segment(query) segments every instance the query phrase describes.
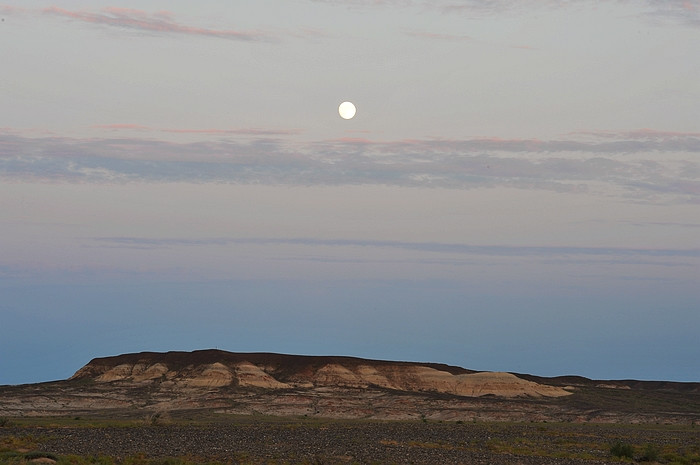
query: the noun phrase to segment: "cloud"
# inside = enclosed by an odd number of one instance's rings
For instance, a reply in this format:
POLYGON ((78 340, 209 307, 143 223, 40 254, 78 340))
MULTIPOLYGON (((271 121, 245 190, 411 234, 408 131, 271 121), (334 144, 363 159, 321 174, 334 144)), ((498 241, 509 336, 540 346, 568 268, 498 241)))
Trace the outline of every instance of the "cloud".
MULTIPOLYGON (((419 151, 423 153, 430 152, 491 152, 495 151, 512 152, 554 153, 559 152, 579 152, 603 154, 635 153, 656 151, 663 152, 681 151, 700 153, 700 137, 690 133, 664 133, 677 135, 672 137, 640 137, 640 131, 628 133, 601 132, 579 133, 580 134, 605 136, 606 139, 617 139, 610 141, 592 141, 576 140, 571 138, 547 140, 533 139, 513 139, 493 137, 488 138, 404 140, 389 142, 375 142, 365 139, 339 139, 322 142, 330 151, 334 145, 362 147, 367 148, 371 146, 380 151, 419 151)), ((641 134, 661 134, 659 131, 642 130, 641 134)))
POLYGON ((78 11, 69 10, 53 6, 42 10, 45 14, 57 16, 79 21, 144 32, 190 35, 219 38, 242 41, 268 41, 272 39, 270 35, 257 31, 221 30, 190 26, 176 22, 170 12, 165 11, 150 13, 141 10, 113 7, 108 7, 96 12, 84 10, 78 11))
MULTIPOLYGON (((594 0, 585 0, 574 2, 564 2, 553 0, 448 0, 311 0, 317 3, 340 5, 352 8, 394 8, 401 7, 436 11, 446 14, 466 15, 472 17, 486 17, 508 15, 521 15, 529 12, 549 9, 578 8, 598 8, 601 2, 594 0)), ((700 27, 700 7, 696 0, 667 0, 663 1, 653 0, 619 0, 617 4, 627 5, 635 9, 636 13, 631 15, 644 18, 656 24, 679 24, 691 27, 700 27)))
POLYGON ((8 5, 0 5, 0 14, 5 15, 21 14, 26 12, 26 9, 20 7, 8 5))
MULTIPOLYGON (((599 7, 600 2, 593 0, 574 2, 562 2, 554 0, 534 0, 530 1, 512 0, 496 0, 492 1, 476 0, 438 0, 431 2, 426 2, 421 5, 450 14, 463 14, 481 16, 490 16, 508 14, 521 13, 535 10, 569 8, 573 7, 594 9, 599 7)), ((663 1, 651 0, 640 1, 634 0, 622 0, 616 3, 630 6, 639 11, 639 16, 658 24, 668 23, 685 25, 691 27, 700 27, 700 7, 696 0, 667 0, 663 1)))
POLYGON ((700 26, 700 7, 695 0, 667 0, 662 2, 647 0, 648 9, 644 14, 645 17, 655 22, 662 24, 668 22, 679 24, 695 28, 700 26))
POLYGON ((459 243, 414 242, 382 240, 334 239, 302 238, 227 238, 223 237, 194 239, 184 238, 103 237, 95 237, 93 241, 112 247, 151 249, 178 247, 211 246, 225 246, 235 244, 248 244, 265 246, 274 245, 299 245, 313 247, 347 247, 395 249, 409 250, 450 255, 475 255, 505 257, 603 257, 620 260, 632 260, 628 263, 635 263, 634 258, 669 258, 673 257, 690 258, 700 258, 700 249, 676 248, 647 248, 528 246, 475 245, 459 243))
POLYGON ((573 135, 587 135, 600 138, 611 139, 621 139, 619 138, 638 140, 658 140, 681 139, 695 139, 700 138, 700 132, 691 132, 669 131, 658 130, 645 128, 629 131, 593 131, 570 133, 573 135))
POLYGON ((100 129, 117 130, 125 130, 154 131, 166 133, 183 134, 229 135, 271 136, 276 136, 295 135, 301 133, 301 129, 272 129, 250 128, 230 128, 226 129, 218 128, 156 128, 135 124, 104 124, 100 125, 94 125, 90 128, 100 129))
POLYGON ((292 135, 299 134, 302 130, 294 129, 279 130, 269 129, 247 128, 223 129, 209 128, 211 129, 160 129, 160 131, 169 133, 192 134, 227 135, 225 134, 242 135, 267 136, 292 135))
MULTIPOLYGON (((461 189, 501 187, 562 192, 594 192, 633 199, 640 202, 700 202, 700 138, 688 133, 643 130, 626 133, 603 132, 603 137, 594 136, 592 140, 578 140, 572 137, 550 140, 528 139, 480 138, 457 140, 436 139, 381 141, 359 138, 298 142, 276 137, 295 131, 270 129, 186 130, 177 131, 233 136, 226 139, 179 143, 135 137, 75 139, 62 137, 25 137, 8 131, 0 133, 0 177, 8 179, 50 179, 75 182, 192 182, 249 183, 275 185, 323 185, 378 184, 411 187, 435 187, 461 189)), ((125 126, 138 131, 139 126, 125 126)))
POLYGON ((693 223, 671 222, 634 222, 633 224, 636 226, 658 226, 676 228, 700 228, 700 223, 693 223))

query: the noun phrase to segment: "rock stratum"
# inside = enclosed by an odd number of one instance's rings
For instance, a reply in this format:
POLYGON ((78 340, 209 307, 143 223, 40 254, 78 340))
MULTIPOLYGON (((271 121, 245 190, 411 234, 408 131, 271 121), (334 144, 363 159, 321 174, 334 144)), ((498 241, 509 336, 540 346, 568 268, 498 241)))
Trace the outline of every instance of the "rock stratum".
POLYGON ((470 420, 523 420, 681 422, 700 420, 700 383, 643 382, 639 381, 595 381, 579 377, 546 378, 498 372, 479 372, 445 364, 371 360, 349 357, 302 356, 265 353, 234 353, 216 350, 194 352, 140 353, 93 359, 68 380, 20 386, 0 386, 0 416, 40 415, 82 415, 137 416, 145 413, 184 412, 243 414, 299 415, 345 418, 470 420))

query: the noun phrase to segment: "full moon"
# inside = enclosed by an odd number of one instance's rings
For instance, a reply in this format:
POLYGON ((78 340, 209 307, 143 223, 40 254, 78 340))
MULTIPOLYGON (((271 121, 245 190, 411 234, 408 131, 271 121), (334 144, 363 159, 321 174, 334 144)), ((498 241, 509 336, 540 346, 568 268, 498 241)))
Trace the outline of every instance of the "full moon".
POLYGON ((340 116, 344 119, 349 119, 353 118, 356 112, 356 108, 353 103, 346 101, 341 103, 338 109, 340 116))

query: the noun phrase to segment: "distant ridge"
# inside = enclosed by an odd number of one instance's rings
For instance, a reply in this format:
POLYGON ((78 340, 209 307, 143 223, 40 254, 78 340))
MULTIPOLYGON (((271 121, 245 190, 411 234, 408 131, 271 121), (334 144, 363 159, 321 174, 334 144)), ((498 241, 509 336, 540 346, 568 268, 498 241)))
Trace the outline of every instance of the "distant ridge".
POLYGON ((700 393, 700 382, 683 382, 673 381, 621 379, 615 380, 595 380, 580 376, 572 375, 549 377, 544 377, 528 374, 512 373, 521 378, 536 382, 544 382, 551 385, 572 386, 601 386, 616 387, 622 389, 649 390, 653 391, 660 390, 665 390, 677 392, 700 393))
POLYGON ((468 420, 638 422, 700 423, 700 383, 625 380, 597 381, 578 376, 548 378, 525 374, 481 372, 439 363, 375 360, 344 356, 318 356, 269 353, 237 353, 210 349, 187 352, 145 352, 95 358, 81 368, 69 380, 18 386, 0 386, 0 416, 49 415, 91 415, 115 417, 131 417, 158 412, 205 415, 236 414, 297 415, 342 418, 468 420))

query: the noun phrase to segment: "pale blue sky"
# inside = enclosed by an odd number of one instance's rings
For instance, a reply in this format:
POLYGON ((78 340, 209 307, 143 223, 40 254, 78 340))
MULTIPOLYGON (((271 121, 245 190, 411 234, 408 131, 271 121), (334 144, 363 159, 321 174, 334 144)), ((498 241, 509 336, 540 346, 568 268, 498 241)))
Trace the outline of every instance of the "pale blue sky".
POLYGON ((214 347, 234 351, 262 351, 442 362, 474 369, 610 378, 700 380, 700 159, 700 1, 397 1, 329 0, 54 2, 28 0, 0 4, 0 385, 66 378, 93 357, 145 350, 187 350, 214 347), (338 117, 337 106, 346 99, 356 103, 357 117, 347 121, 338 117))

